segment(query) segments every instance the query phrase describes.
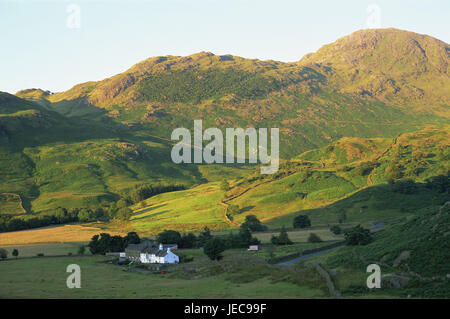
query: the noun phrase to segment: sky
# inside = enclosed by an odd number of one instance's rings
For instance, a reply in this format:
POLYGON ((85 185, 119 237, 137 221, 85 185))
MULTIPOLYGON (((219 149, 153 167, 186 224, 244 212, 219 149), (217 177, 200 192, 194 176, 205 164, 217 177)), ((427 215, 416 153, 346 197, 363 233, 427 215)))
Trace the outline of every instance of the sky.
POLYGON ((357 30, 378 27, 384 28, 391 27, 430 35, 448 43, 450 39, 450 0, 346 0, 336 1, 314 0, 305 1, 293 0, 219 0, 74 0, 69 1, 47 0, 0 0, 0 91, 12 93, 28 88, 39 88, 56 92, 67 90, 79 83, 100 80, 124 71, 138 62, 152 56, 169 55, 183 56, 206 50, 216 54, 232 54, 247 58, 268 59, 290 62, 300 60, 302 56, 357 30))

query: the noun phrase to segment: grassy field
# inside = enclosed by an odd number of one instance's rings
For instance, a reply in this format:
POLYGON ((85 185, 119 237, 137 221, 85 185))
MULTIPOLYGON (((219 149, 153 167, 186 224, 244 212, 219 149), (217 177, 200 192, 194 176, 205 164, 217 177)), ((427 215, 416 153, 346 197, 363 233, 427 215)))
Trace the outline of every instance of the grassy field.
MULTIPOLYGON (((3 247, 8 253, 8 258, 14 258, 12 255, 12 251, 16 248, 19 252, 18 258, 29 257, 33 257, 38 255, 36 254, 43 254, 46 256, 52 256, 67 255, 70 253, 76 255, 80 246, 85 246, 88 242, 69 242, 65 243, 54 244, 56 243, 48 244, 20 245, 4 246, 3 247)), ((89 249, 85 249, 85 254, 90 254, 89 249)))
POLYGON ((146 208, 139 208, 139 204, 135 206, 134 214, 131 220, 132 227, 139 232, 147 234, 154 234, 159 232, 164 229, 171 229, 183 232, 201 231, 206 225, 212 230, 225 228, 229 227, 225 220, 225 207, 219 205, 220 201, 223 196, 223 191, 220 190, 218 183, 211 183, 198 186, 188 190, 161 194, 153 197, 145 201, 146 208))
MULTIPOLYGON (((324 241, 331 241, 342 240, 342 236, 335 235, 328 229, 315 229, 311 230, 295 230, 287 232, 289 237, 293 242, 298 243, 306 243, 308 238, 311 233, 314 233, 320 237, 324 241)), ((275 235, 275 236, 279 236, 279 232, 264 232, 260 233, 255 233, 254 236, 259 239, 263 243, 270 243, 271 237, 275 235)))
POLYGON ((0 262, 0 274, 8 274, 8 276, 0 276, 0 298, 298 298, 327 297, 322 290, 285 282, 274 282, 267 278, 262 278, 244 284, 229 280, 226 274, 222 274, 196 279, 171 278, 167 275, 156 274, 146 275, 122 271, 121 267, 104 263, 106 257, 71 257, 54 257, 12 260, 0 262), (70 264, 78 264, 81 268, 81 289, 67 289, 66 284, 66 279, 68 275, 65 268, 70 264))
MULTIPOLYGON (((105 231, 97 227, 78 225, 62 225, 64 226, 59 226, 40 228, 36 229, 12 232, 0 233, 0 246, 8 246, 32 244, 55 243, 78 242, 85 242, 90 240, 94 234, 98 234, 105 231)), ((113 235, 123 235, 125 233, 108 230, 107 232, 113 235)))

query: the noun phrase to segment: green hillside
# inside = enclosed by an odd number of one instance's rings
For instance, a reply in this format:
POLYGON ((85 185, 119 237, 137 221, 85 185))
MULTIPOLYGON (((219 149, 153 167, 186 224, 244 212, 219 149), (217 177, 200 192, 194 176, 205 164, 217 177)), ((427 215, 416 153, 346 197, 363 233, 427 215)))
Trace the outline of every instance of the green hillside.
MULTIPOLYGON (((331 146, 309 152, 292 161, 283 162, 278 173, 274 176, 263 176, 256 172, 244 178, 230 182, 230 190, 224 191, 218 183, 212 183, 188 190, 157 195, 134 207, 134 214, 131 221, 132 227, 142 232, 154 233, 162 228, 184 231, 188 229, 198 231, 205 225, 212 229, 223 229, 234 228, 244 221, 246 215, 253 214, 271 228, 292 227, 293 218, 299 214, 307 214, 315 226, 325 226, 338 222, 345 211, 345 222, 368 224, 373 221, 388 220, 409 216, 418 210, 439 205, 448 200, 448 192, 436 190, 427 183, 436 176, 441 176, 444 180, 448 180, 449 164, 448 155, 449 126, 427 128, 418 132, 402 134, 395 139, 375 140, 358 139, 360 147, 364 145, 368 151, 359 153, 356 161, 351 156, 344 156, 340 159, 334 155, 342 152, 337 148, 331 146), (239 213, 227 216, 227 205, 238 205, 239 213), (306 155, 320 154, 318 161, 302 160, 306 155), (349 158, 348 162, 342 163, 343 158, 349 158), (321 161, 322 156, 328 160, 321 161)), ((356 139, 342 139, 337 144, 343 150, 353 150, 356 139)))
POLYGON ((148 58, 122 73, 101 81, 82 83, 65 92, 53 93, 40 89, 23 90, 14 95, 0 92, 0 210, 3 214, 32 216, 44 213, 53 213, 59 207, 69 210, 87 208, 108 210, 115 205, 132 207, 146 196, 131 200, 130 194, 144 187, 167 191, 176 187, 192 188, 185 207, 164 197, 173 194, 163 194, 147 201, 150 206, 157 200, 168 201, 167 209, 155 210, 156 216, 149 214, 132 217, 133 227, 144 230, 156 229, 151 225, 181 225, 187 221, 177 215, 200 209, 212 217, 193 224, 195 229, 209 223, 215 228, 236 227, 250 212, 269 224, 300 211, 324 207, 374 186, 405 178, 421 183, 430 177, 448 174, 448 127, 449 111, 448 44, 433 38, 395 29, 359 31, 329 44, 298 62, 288 63, 251 59, 203 52, 185 57, 169 56, 148 58), (246 165, 176 165, 171 160, 171 132, 177 127, 192 129, 194 119, 203 119, 203 127, 256 127, 278 127, 280 131, 280 150, 282 165, 279 173, 264 177, 257 172, 258 167, 246 165), (210 199, 189 205, 189 199, 203 196, 202 186, 216 189, 210 199), (242 211, 238 214, 226 216, 226 205, 238 205, 242 211), (228 179, 232 187, 226 192, 219 190, 218 181, 228 179))
POLYGON ((385 225, 386 229, 373 234, 374 241, 364 246, 344 246, 328 254, 312 258, 312 262, 319 262, 335 274, 333 279, 337 287, 345 297, 373 297, 388 295, 404 298, 447 298, 450 292, 449 275, 450 270, 448 261, 450 250, 448 237, 450 233, 449 222, 450 215, 449 202, 441 206, 435 206, 420 210, 410 218, 400 219, 391 225, 385 225), (381 289, 367 289, 365 283, 367 277, 366 266, 375 263, 380 266, 382 275, 381 289))
POLYGON ((205 126, 222 128, 229 127, 279 127, 281 132, 281 153, 284 158, 293 157, 305 151, 324 146, 343 137, 393 137, 397 134, 422 128, 428 124, 436 124, 448 121, 450 101, 449 75, 447 70, 449 45, 434 38, 396 29, 380 29, 359 31, 322 47, 318 52, 305 56, 300 62, 288 63, 247 59, 230 55, 217 55, 207 52, 202 52, 185 57, 173 56, 152 57, 139 63, 122 73, 101 81, 80 84, 67 91, 51 94, 35 89, 21 91, 17 95, 32 99, 62 114, 73 117, 107 115, 108 119, 135 127, 139 134, 151 134, 167 139, 174 128, 181 127, 192 128, 193 119, 203 119, 205 126))
POLYGON ((170 161, 171 142, 150 136, 141 136, 128 126, 101 118, 88 118, 66 117, 44 107, 39 103, 21 99, 12 95, 0 93, 0 136, 2 140, 0 147, 0 194, 13 193, 8 197, 3 195, 0 207, 2 213, 24 212, 15 204, 20 197, 25 211, 38 213, 59 207, 72 208, 96 208, 116 200, 121 196, 125 196, 132 187, 145 183, 156 184, 180 184, 188 186, 217 179, 218 174, 232 178, 245 174, 245 168, 224 166, 218 169, 217 165, 199 167, 192 165, 176 165, 170 161))

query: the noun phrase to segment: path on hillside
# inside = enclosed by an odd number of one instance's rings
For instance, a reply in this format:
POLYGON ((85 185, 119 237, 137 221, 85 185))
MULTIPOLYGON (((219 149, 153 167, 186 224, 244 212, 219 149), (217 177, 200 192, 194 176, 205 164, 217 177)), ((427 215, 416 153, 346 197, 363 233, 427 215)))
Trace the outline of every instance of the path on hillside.
POLYGON ((337 248, 342 247, 340 246, 332 248, 325 250, 316 252, 309 254, 304 255, 288 261, 282 262, 275 265, 279 266, 287 266, 297 262, 299 262, 315 256, 328 252, 337 248))

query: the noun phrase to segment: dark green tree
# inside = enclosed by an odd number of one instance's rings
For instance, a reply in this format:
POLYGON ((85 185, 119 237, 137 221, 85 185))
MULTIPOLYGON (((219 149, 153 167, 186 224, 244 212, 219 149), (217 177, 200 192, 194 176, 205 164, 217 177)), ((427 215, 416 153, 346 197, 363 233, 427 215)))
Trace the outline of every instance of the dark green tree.
POLYGON ((203 232, 200 233, 197 240, 199 248, 200 247, 204 247, 204 246, 208 240, 212 239, 212 236, 208 227, 206 226, 205 225, 203 232))
POLYGON ((125 240, 127 244, 138 244, 142 241, 136 232, 130 232, 125 236, 125 240))
POLYGON ((263 231, 267 229, 267 227, 260 222, 258 218, 254 215, 247 215, 244 222, 241 226, 241 227, 245 227, 249 228, 252 232, 263 231))
POLYGON ((181 243, 180 248, 193 248, 196 246, 197 242, 197 238, 194 234, 190 233, 186 234, 184 234, 181 239, 181 243))
POLYGON ((68 221, 68 214, 66 209, 61 207, 60 207, 56 209, 55 214, 54 214, 58 221, 58 223, 64 223, 68 221))
POLYGON ((345 241, 347 245, 366 245, 372 241, 373 240, 369 230, 364 228, 359 225, 357 226, 352 228, 344 232, 345 241))
POLYGON ((318 235, 314 233, 310 233, 309 237, 308 238, 308 242, 313 243, 322 242, 322 240, 318 235))
POLYGON ((286 230, 284 226, 283 226, 278 237, 274 236, 272 236, 271 240, 272 244, 279 245, 290 245, 294 243, 289 239, 289 238, 286 230))
POLYGON ((17 259, 17 258, 19 254, 19 253, 18 249, 13 249, 12 254, 16 259, 17 259))
POLYGON ((341 227, 337 225, 333 225, 330 229, 330 230, 333 234, 338 235, 342 233, 342 231, 341 227))
POLYGON ((129 221, 131 218, 133 212, 130 208, 126 207, 122 207, 124 208, 121 208, 117 211, 116 216, 119 219, 123 221, 129 221))
POLYGON ((8 252, 4 249, 0 248, 0 258, 2 259, 6 259, 8 254, 8 252))
POLYGON ((293 225, 294 228, 304 228, 311 227, 311 222, 308 216, 306 215, 299 215, 294 218, 293 225))
POLYGON ((217 260, 217 261, 222 259, 222 252, 224 252, 226 248, 225 242, 221 239, 216 237, 207 241, 204 246, 203 250, 206 255, 212 260, 217 260))
POLYGON ((179 232, 172 230, 166 230, 161 233, 157 235, 156 239, 158 243, 167 244, 176 244, 181 245, 181 236, 179 232))
POLYGON ((93 220, 94 216, 93 212, 90 209, 84 208, 78 212, 78 220, 82 222, 86 222, 92 220, 93 220))

